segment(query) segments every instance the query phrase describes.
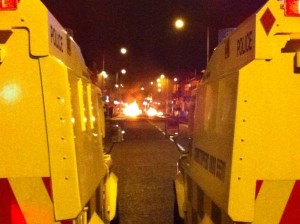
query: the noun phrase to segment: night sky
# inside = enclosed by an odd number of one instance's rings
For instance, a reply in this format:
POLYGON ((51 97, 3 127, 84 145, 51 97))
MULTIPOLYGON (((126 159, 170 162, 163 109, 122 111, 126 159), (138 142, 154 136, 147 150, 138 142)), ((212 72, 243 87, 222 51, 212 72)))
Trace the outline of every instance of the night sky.
POLYGON ((124 82, 135 82, 143 80, 148 81, 157 77, 162 73, 172 77, 176 76, 182 78, 190 74, 199 73, 206 66, 206 32, 208 25, 210 29, 210 44, 211 50, 217 45, 217 31, 222 28, 235 27, 264 4, 265 0, 125 0, 41 0, 65 28, 73 29, 75 41, 79 44, 88 67, 95 61, 98 69, 102 70, 104 56, 104 68, 110 73, 114 74, 123 67, 128 70, 124 82), (175 29, 173 24, 176 17, 184 17, 186 24, 185 29, 180 31, 175 29), (124 46, 128 49, 127 55, 121 55, 119 49, 124 46))

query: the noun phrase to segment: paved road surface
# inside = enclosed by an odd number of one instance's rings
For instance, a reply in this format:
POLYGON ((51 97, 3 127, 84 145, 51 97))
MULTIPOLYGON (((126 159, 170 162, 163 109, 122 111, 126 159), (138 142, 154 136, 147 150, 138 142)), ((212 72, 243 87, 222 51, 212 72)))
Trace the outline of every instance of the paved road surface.
POLYGON ((113 166, 113 170, 117 175, 119 179, 118 187, 119 193, 118 204, 119 202, 119 212, 120 224, 169 224, 173 223, 173 206, 174 202, 173 179, 176 173, 176 163, 179 156, 175 145, 162 134, 153 124, 146 120, 141 120, 135 121, 131 120, 124 123, 126 133, 124 142, 115 144, 112 152, 113 166))

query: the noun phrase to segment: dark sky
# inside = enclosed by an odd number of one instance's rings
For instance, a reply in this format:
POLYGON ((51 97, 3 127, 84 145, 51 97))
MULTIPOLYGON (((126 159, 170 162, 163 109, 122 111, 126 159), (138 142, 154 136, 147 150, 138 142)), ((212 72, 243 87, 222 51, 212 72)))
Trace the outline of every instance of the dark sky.
POLYGON ((217 34, 218 29, 236 26, 263 5, 266 0, 125 0, 41 0, 49 9, 64 27, 72 29, 74 33, 74 38, 81 48, 85 59, 88 65, 94 60, 101 71, 103 55, 105 59, 105 69, 110 73, 114 73, 123 67, 127 67, 128 73, 125 81, 137 81, 145 78, 152 79, 163 73, 169 76, 182 76, 204 69, 206 64, 206 27, 210 26, 210 34, 211 50, 216 46, 217 34), (185 29, 181 31, 174 29, 173 24, 176 17, 183 17, 187 23, 185 29), (125 56, 120 54, 119 50, 123 45, 127 48, 129 53, 125 56))

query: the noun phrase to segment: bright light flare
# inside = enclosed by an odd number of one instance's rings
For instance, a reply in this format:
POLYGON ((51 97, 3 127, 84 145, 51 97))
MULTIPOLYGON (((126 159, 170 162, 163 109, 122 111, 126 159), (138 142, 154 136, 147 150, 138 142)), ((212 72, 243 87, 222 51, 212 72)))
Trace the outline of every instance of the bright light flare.
POLYGON ((123 55, 127 53, 127 49, 123 47, 120 49, 121 54, 123 54, 123 55))
POLYGON ((108 73, 107 75, 106 71, 103 71, 100 73, 101 77, 102 75, 104 79, 108 78, 108 73))
POLYGON ((136 102, 135 100, 134 102, 130 104, 125 108, 124 109, 123 111, 126 116, 135 117, 141 114, 142 112, 142 110, 140 110, 137 103, 136 102))
POLYGON ((12 84, 7 84, 2 87, 2 89, 0 89, 0 99, 2 99, 6 101, 7 103, 12 104, 17 102, 21 98, 22 94, 21 88, 16 84, 14 83, 10 83, 12 84))
POLYGON ((122 69, 121 72, 124 76, 125 75, 127 71, 125 70, 127 69, 122 69))
POLYGON ((182 19, 178 19, 176 20, 174 26, 175 24, 176 29, 180 30, 183 29, 184 25, 185 25, 183 20, 182 19))
POLYGON ((157 116, 163 116, 163 112, 157 112, 157 116))
POLYGON ((157 110, 154 108, 149 108, 146 113, 147 113, 148 116, 152 117, 157 115, 157 110))

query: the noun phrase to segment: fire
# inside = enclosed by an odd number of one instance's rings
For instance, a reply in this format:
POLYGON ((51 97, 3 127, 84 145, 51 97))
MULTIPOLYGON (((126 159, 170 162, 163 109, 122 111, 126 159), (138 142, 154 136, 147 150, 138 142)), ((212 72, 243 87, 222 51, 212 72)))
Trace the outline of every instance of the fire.
POLYGON ((157 114, 157 110, 154 108, 149 108, 146 113, 147 113, 148 116, 153 117, 151 116, 156 116, 157 114))
POLYGON ((139 108, 137 103, 136 102, 135 100, 134 102, 128 105, 123 111, 126 116, 129 116, 134 117, 140 115, 142 112, 139 108))

